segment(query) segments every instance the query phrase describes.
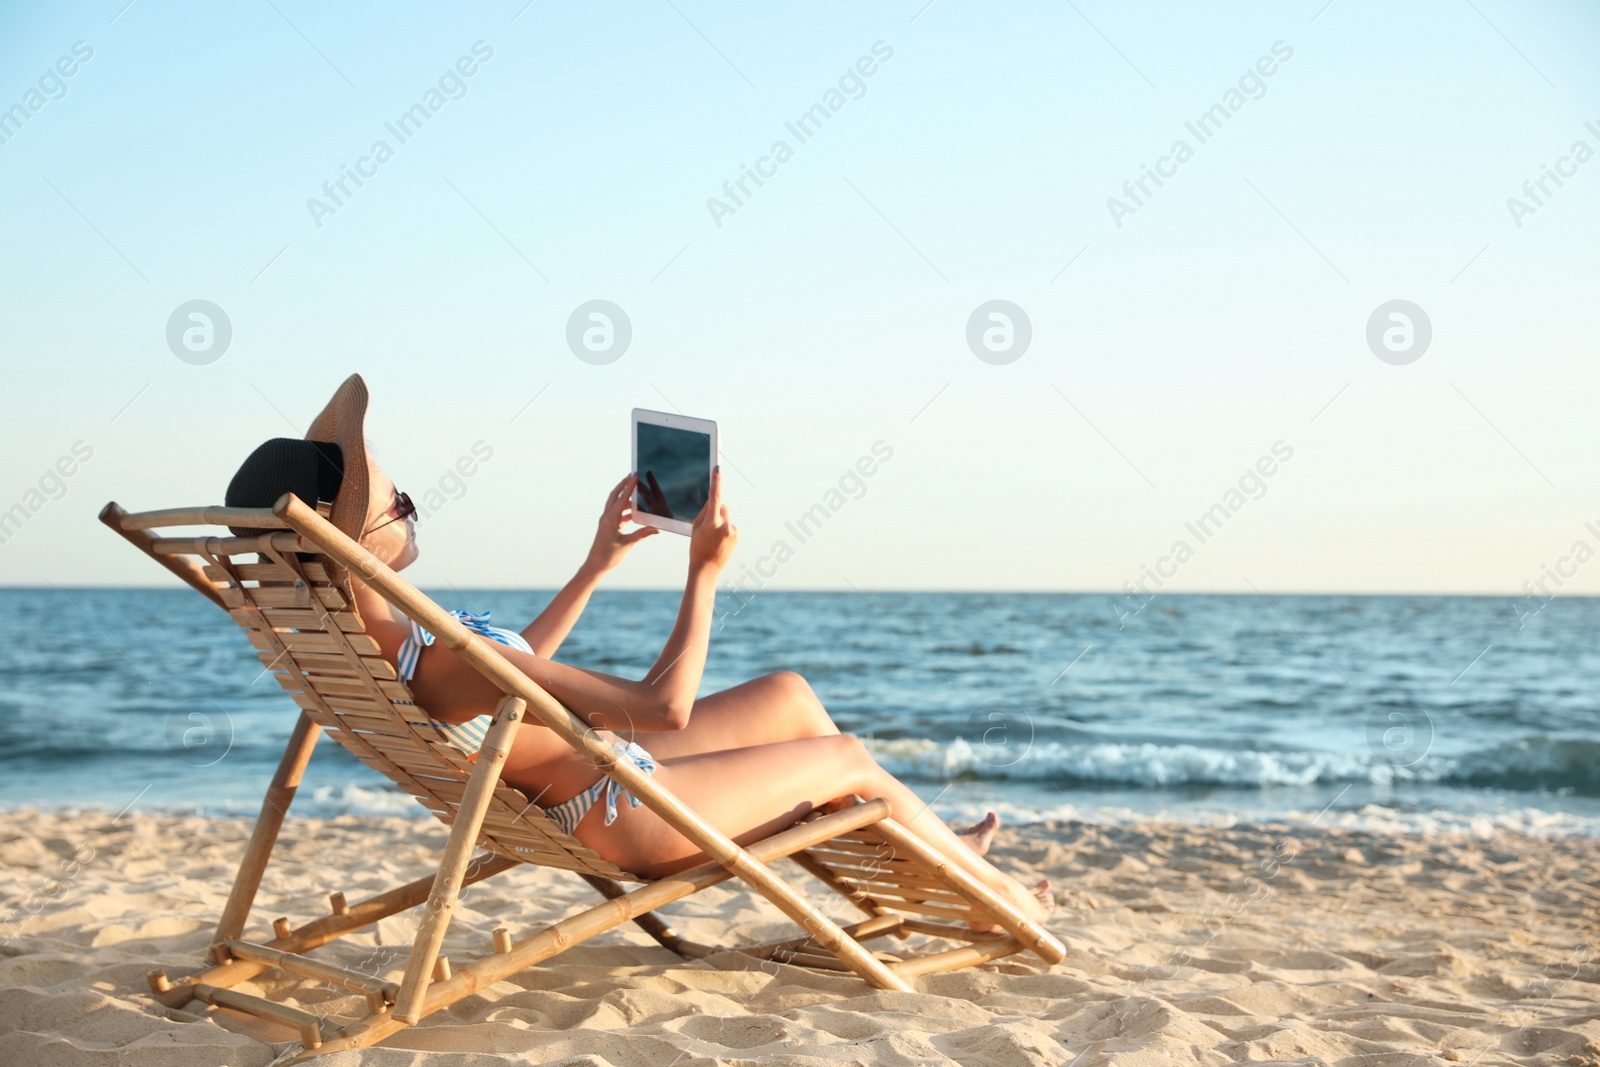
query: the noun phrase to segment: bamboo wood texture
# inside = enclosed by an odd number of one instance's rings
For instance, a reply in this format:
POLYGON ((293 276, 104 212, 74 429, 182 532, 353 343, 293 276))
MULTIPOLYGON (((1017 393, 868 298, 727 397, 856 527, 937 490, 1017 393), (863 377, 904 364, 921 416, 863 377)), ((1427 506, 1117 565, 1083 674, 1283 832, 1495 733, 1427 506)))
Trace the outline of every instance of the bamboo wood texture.
MULTIPOLYGON (((305 713, 301 712, 265 797, 242 862, 217 927, 214 942, 223 942, 240 937, 256 895, 287 810, 296 792, 302 775, 323 729, 305 713)), ((213 951, 207 955, 214 962, 222 962, 213 951)))
MULTIPOLYGON (((325 916, 295 929, 287 939, 276 939, 266 944, 266 948, 300 954, 335 941, 346 934, 412 908, 426 900, 437 875, 429 875, 349 906, 348 913, 325 916)), ((179 1008, 193 997, 193 986, 203 983, 226 988, 256 976, 271 965, 247 959, 233 959, 199 974, 171 983, 167 991, 155 991, 157 999, 169 1007, 179 1008)), ((463 887, 521 865, 521 861, 484 853, 469 868, 463 887)))
MULTIPOLYGON (((269 563, 239 564, 222 554, 209 555, 205 573, 211 577, 235 621, 246 629, 263 662, 301 707, 359 759, 393 779, 448 824, 453 821, 472 768, 466 756, 439 735, 368 635, 341 590, 330 583, 323 565, 298 559, 302 539, 292 533, 262 535, 248 545, 270 559, 269 563), (249 588, 247 582, 268 583, 249 588)), ((556 827, 518 791, 502 784, 495 789, 483 844, 513 858, 612 878, 633 879, 556 827)), ((214 539, 201 538, 186 548, 214 549, 214 539)))
POLYGON ((884 820, 869 830, 899 851, 913 857, 923 866, 945 878, 957 893, 978 908, 980 917, 989 917, 1042 959, 1051 964, 1059 963, 1065 958, 1065 948, 1058 940, 1011 905, 912 833, 891 820, 884 820))
POLYGON ((108 503, 99 514, 100 521, 180 578, 218 606, 225 607, 215 588, 202 574, 198 564, 185 557, 171 557, 157 553, 153 547, 157 539, 142 528, 122 525, 132 517, 114 501, 108 503))
POLYGON ((677 831, 764 896, 858 974, 878 988, 909 991, 910 987, 789 886, 655 781, 595 734, 586 724, 508 662, 484 648, 482 640, 293 494, 285 494, 272 508, 286 523, 415 621, 433 633, 437 640, 469 662, 508 695, 519 695, 544 724, 573 745, 595 765, 647 805, 677 831))
POLYGON ((501 703, 491 723, 448 838, 420 928, 413 945, 394 1012, 396 1018, 406 1023, 415 1023, 444 936, 455 909, 465 872, 502 768, 510 752, 512 739, 526 709, 523 699, 508 695, 501 703))
POLYGON ((863 890, 843 881, 824 863, 805 852, 790 857, 809 873, 850 901, 856 908, 869 917, 876 917, 886 913, 886 909, 875 901, 863 890))
MULTIPOLYGON (((732 872, 713 860, 692 869, 646 885, 578 913, 512 945, 510 952, 492 954, 454 972, 448 979, 430 984, 422 1011, 424 1017, 537 962, 553 956, 597 934, 621 925, 638 916, 732 878, 732 872)), ((831 835, 845 833, 887 818, 888 804, 879 799, 788 829, 751 846, 749 851, 759 862, 768 863, 827 839, 831 835)), ((318 1049, 319 1054, 371 1046, 407 1026, 388 1012, 352 1023, 318 1049)), ((305 1053, 286 1059, 285 1064, 302 1062, 311 1056, 305 1053)))
POLYGON ((857 802, 741 849, 596 735, 588 725, 305 503, 288 494, 270 509, 184 508, 131 515, 112 502, 100 520, 225 610, 244 629, 261 660, 302 710, 268 792, 208 955, 215 966, 175 983, 158 971, 149 978, 156 999, 175 1008, 195 997, 300 1028, 306 1049, 291 1060, 371 1045, 443 1006, 613 927, 633 921, 665 947, 694 958, 720 951, 679 938, 653 910, 735 876, 768 898, 807 933, 743 951, 829 970, 853 971, 879 988, 908 989, 903 978, 986 962, 1028 947, 1051 963, 1064 955, 1061 944, 890 818, 886 801, 857 802), (283 818, 323 729, 365 763, 390 777, 452 828, 436 873, 351 905, 337 892, 330 895, 331 913, 296 928, 282 918, 268 944, 241 938, 283 818), (520 793, 498 781, 518 723, 531 713, 713 858, 694 869, 626 892, 617 880, 638 880, 563 833, 520 793), (346 568, 473 665, 506 693, 476 764, 442 739, 361 623, 348 585, 331 579, 346 568), (514 943, 501 928, 488 954, 456 970, 439 952, 462 887, 525 862, 574 870, 607 899, 514 943), (304 952, 426 901, 427 907, 401 982, 389 982, 306 957, 304 952), (338 1031, 315 1016, 226 988, 274 967, 365 994, 370 1014, 338 1031), (843 930, 765 866, 786 855, 854 904, 869 917, 843 930), (968 945, 907 960, 880 960, 859 941, 914 931, 967 941, 968 945), (167 526, 220 524, 264 531, 253 537, 161 537, 152 532, 167 526), (966 922, 999 923, 1013 936, 977 935, 966 922))
MULTIPOLYGON (((842 928, 860 942, 893 934, 904 925, 905 917, 892 913, 887 913, 864 919, 842 928)), ((791 953, 811 945, 811 939, 806 937, 780 939, 740 950, 747 954, 761 958, 781 957, 786 953, 791 953)))
POLYGON ((329 1025, 318 1015, 255 996, 206 985, 201 985, 194 988, 194 997, 217 1006, 231 1008, 264 1018, 274 1019, 299 1030, 306 1048, 315 1049, 322 1045, 326 1032, 323 1027, 329 1025))
POLYGON ((906 977, 945 972, 988 962, 1014 954, 1023 949, 1022 944, 1012 937, 1000 937, 987 940, 890 964, 891 968, 898 974, 906 977))
MULTIPOLYGON (((632 921, 665 948, 688 958, 703 958, 722 950, 683 938, 677 934, 660 918, 651 911, 635 917, 632 921)), ((628 891, 614 881, 584 874, 579 875, 607 899, 615 899, 625 895, 628 891)))
POLYGON ((307 1062, 316 1058, 338 1052, 370 1047, 407 1028, 408 1024, 395 1019, 391 1013, 384 1012, 366 1017, 341 1029, 338 1034, 324 1040, 319 1047, 306 1046, 303 1050, 284 1059, 274 1061, 272 1067, 286 1067, 307 1062))
POLYGON ((269 946, 236 939, 224 943, 229 952, 236 958, 278 968, 365 994, 377 992, 392 1004, 397 998, 401 989, 396 983, 385 981, 320 960, 315 960, 300 954, 273 948, 269 946))
MULTIPOLYGON (((424 1016, 474 992, 630 919, 729 879, 733 872, 715 860, 644 886, 624 896, 587 909, 513 944, 511 952, 491 955, 457 971, 450 981, 431 986, 423 1011, 424 1016)), ((811 822, 803 823, 751 845, 747 852, 756 863, 766 864, 837 834, 886 819, 888 803, 878 798, 811 822)))
POLYGON ((118 518, 121 530, 142 530, 162 527, 208 525, 285 530, 285 525, 267 509, 214 506, 154 510, 130 515, 125 512, 118 518))

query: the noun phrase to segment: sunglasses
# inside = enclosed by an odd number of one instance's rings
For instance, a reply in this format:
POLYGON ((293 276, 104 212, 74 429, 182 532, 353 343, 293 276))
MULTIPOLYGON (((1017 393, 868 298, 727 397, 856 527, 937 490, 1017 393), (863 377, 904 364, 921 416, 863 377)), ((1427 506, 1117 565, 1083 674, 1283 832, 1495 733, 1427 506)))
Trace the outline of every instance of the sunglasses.
POLYGON ((406 493, 397 491, 395 503, 388 510, 385 514, 390 516, 386 521, 382 522, 368 530, 363 536, 375 532, 383 527, 416 514, 417 508, 406 493))

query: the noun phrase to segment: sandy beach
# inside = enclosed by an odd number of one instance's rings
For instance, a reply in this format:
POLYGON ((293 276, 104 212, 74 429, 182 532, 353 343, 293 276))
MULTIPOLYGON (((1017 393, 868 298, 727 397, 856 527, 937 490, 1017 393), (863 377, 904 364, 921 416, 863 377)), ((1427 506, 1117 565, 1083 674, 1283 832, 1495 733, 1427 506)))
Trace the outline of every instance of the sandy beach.
MULTIPOLYGON (((970 971, 918 979, 916 994, 874 992, 852 978, 785 967, 764 969, 733 953, 694 962, 678 959, 627 926, 431 1017, 376 1049, 327 1057, 335 1064, 745 1064, 1217 1064, 1243 1061, 1342 1064, 1600 1064, 1600 842, 1590 838, 1380 834, 1310 827, 1101 826, 1072 822, 1003 830, 994 853, 1009 872, 1054 880, 1060 907, 1050 926, 1069 946, 1068 960, 1050 969, 1024 956, 970 971)), ((144 814, 21 812, 8 816, 0 847, 0 914, 9 916, 0 968, 0 1064, 259 1067, 285 1053, 294 1035, 197 1003, 173 1012, 145 997, 145 973, 157 965, 179 975, 196 969, 249 829, 247 820, 144 814)), ((443 828, 417 819, 354 817, 290 821, 251 922, 258 935, 278 914, 299 921, 325 912, 327 890, 340 887, 352 898, 416 877, 444 842, 443 828)), ((523 867, 470 890, 445 945, 459 959, 482 949, 495 926, 544 922, 594 894, 573 877, 523 867)), ((720 885, 669 911, 671 922, 690 938, 721 942, 777 936, 783 928, 775 910, 749 893, 720 885)), ((384 962, 411 934, 403 916, 319 951, 351 967, 384 962)), ((314 1011, 338 1014, 341 1003, 306 983, 241 987, 314 1011)))

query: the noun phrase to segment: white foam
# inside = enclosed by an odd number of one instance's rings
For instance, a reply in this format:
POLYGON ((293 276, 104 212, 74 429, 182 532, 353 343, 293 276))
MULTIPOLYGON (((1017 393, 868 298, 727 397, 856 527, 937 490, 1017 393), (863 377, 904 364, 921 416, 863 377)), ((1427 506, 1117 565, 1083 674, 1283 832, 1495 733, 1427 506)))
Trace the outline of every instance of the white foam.
POLYGON ((1502 785, 1514 789, 1592 788, 1600 783, 1600 745, 1588 740, 1535 736, 1456 755, 1426 754, 1411 762, 1396 762, 1373 752, 1342 752, 1227 749, 1187 744, 1013 741, 1002 744, 974 744, 960 737, 947 743, 928 739, 866 740, 878 762, 897 776, 944 781, 960 778, 988 780, 1101 782, 1150 787, 1168 787, 1188 785, 1252 787, 1361 783, 1379 786, 1467 781, 1476 786, 1502 785))
POLYGON ((1077 744, 1042 742, 997 746, 975 745, 959 738, 947 743, 924 739, 868 740, 867 745, 881 765, 896 775, 936 780, 965 777, 1038 781, 1067 779, 1148 786, 1207 785, 1255 787, 1276 785, 1302 786, 1320 783, 1366 782, 1380 786, 1401 782, 1438 782, 1456 771, 1457 760, 1429 755, 1406 767, 1370 755, 1295 751, 1220 750, 1187 744, 1127 744, 1108 742, 1077 744))
POLYGON ((311 793, 312 807, 317 815, 412 815, 425 816, 429 812, 415 798, 396 787, 380 785, 373 789, 352 783, 346 783, 336 790, 331 786, 320 786, 311 793))

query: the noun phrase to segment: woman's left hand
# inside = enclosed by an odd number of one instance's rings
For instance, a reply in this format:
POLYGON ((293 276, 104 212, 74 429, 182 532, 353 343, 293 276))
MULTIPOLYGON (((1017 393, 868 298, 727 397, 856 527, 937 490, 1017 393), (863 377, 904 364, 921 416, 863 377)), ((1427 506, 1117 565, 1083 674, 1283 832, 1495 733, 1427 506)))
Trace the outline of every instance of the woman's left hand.
POLYGON ((618 566, 635 543, 659 532, 658 527, 640 526, 624 533, 623 525, 633 519, 633 494, 638 482, 637 474, 630 474, 617 484, 608 496, 588 558, 586 566, 601 574, 618 566))

